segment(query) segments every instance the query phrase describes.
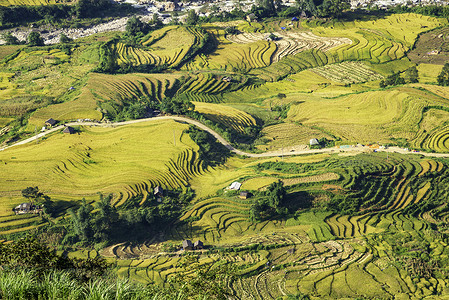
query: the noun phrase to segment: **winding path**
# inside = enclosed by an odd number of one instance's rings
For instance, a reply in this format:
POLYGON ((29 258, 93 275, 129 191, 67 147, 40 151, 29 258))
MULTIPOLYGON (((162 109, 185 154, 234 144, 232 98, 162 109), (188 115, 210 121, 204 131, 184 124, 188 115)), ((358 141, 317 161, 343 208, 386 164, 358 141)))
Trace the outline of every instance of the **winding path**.
MULTIPOLYGON (((111 123, 83 122, 72 122, 52 128, 27 139, 18 142, 12 145, 0 148, 0 152, 15 146, 22 145, 35 141, 44 136, 62 129, 66 126, 77 126, 75 125, 86 126, 113 127, 152 121, 171 120, 192 124, 209 133, 228 149, 232 152, 241 155, 251 157, 274 157, 300 155, 309 154, 328 153, 351 152, 363 152, 373 150, 366 146, 358 146, 347 148, 338 148, 340 147, 317 149, 299 150, 287 152, 280 150, 256 154, 254 153, 249 153, 236 149, 219 134, 207 126, 195 120, 186 117, 174 116, 161 116, 156 117, 127 121, 111 123)), ((416 154, 431 157, 449 157, 449 153, 437 153, 413 152, 397 147, 390 147, 386 149, 375 149, 378 151, 406 154, 416 154)))

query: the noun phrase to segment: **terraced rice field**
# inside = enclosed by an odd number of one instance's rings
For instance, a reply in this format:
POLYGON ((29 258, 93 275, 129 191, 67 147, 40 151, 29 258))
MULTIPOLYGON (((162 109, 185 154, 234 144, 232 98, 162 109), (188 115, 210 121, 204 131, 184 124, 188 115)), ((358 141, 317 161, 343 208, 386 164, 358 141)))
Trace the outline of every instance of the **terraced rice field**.
POLYGON ((342 62, 344 63, 329 65, 312 69, 311 71, 331 80, 347 84, 359 83, 369 81, 379 80, 383 78, 381 75, 371 70, 364 64, 360 62, 342 62))
POLYGON ((117 107, 122 107, 124 102, 135 101, 141 101, 140 98, 146 98, 151 101, 159 101, 169 95, 173 94, 176 90, 175 86, 178 82, 181 76, 177 75, 143 74, 110 75, 94 73, 90 73, 86 86, 81 89, 81 93, 74 100, 67 102, 50 106, 37 111, 30 119, 31 124, 39 126, 43 126, 44 121, 49 118, 53 118, 60 121, 65 120, 87 119, 102 120, 102 113, 98 111, 98 104, 112 116, 118 114, 117 107))
POLYGON ((401 59, 413 44, 418 34, 431 28, 435 28, 447 24, 447 20, 430 17, 414 14, 395 14, 384 18, 371 21, 335 22, 324 25, 315 21, 303 22, 303 26, 311 30, 313 34, 322 38, 339 38, 343 37, 352 41, 350 44, 344 44, 324 52, 315 49, 298 53, 294 55, 287 56, 282 60, 267 67, 257 70, 253 70, 252 73, 268 81, 275 81, 288 75, 306 69, 349 60, 351 61, 362 60, 368 61, 376 64, 401 59))
MULTIPOLYGON (((297 105, 292 105, 288 115, 288 119, 299 122, 307 126, 315 126, 327 132, 339 137, 344 141, 370 143, 374 142, 389 143, 389 137, 396 136, 412 140, 421 134, 419 123, 423 114, 424 108, 438 101, 444 108, 448 105, 447 101, 425 92, 414 89, 404 88, 399 88, 382 91, 376 91, 330 99, 309 99, 300 96, 292 97, 292 101, 305 101, 297 105)), ((439 120, 441 126, 442 120, 439 120)))
MULTIPOLYGON (((306 50, 311 49, 321 50, 321 51, 325 52, 333 48, 346 44, 352 44, 351 40, 347 38, 326 38, 318 36, 310 32, 304 32, 281 31, 273 33, 280 39, 273 41, 276 45, 276 50, 272 56, 272 62, 277 62, 286 56, 293 55, 306 50)), ((259 33, 241 33, 243 34, 231 35, 227 35, 226 38, 230 41, 240 44, 247 44, 265 40, 269 34, 259 33)))
POLYGON ((216 123, 224 125, 226 127, 231 128, 238 133, 245 134, 245 128, 257 125, 256 124, 256 120, 251 115, 244 112, 228 106, 220 104, 205 103, 199 102, 193 102, 195 106, 195 111, 199 112, 208 119, 213 121, 216 123))
POLYGON ((255 190, 264 191, 270 184, 279 180, 283 182, 285 186, 289 186, 296 185, 304 183, 312 183, 325 182, 336 181, 341 177, 337 174, 333 173, 325 173, 323 174, 315 175, 299 177, 280 178, 276 177, 254 177, 242 183, 242 188, 248 190, 255 190))
POLYGON ((117 128, 82 128, 80 134, 69 135, 58 133, 37 144, 34 143, 2 151, 0 158, 2 165, 0 194, 1 198, 12 205, 21 202, 20 191, 28 186, 37 186, 56 201, 62 195, 73 200, 79 200, 83 197, 95 197, 96 192, 114 193, 114 204, 120 205, 137 194, 146 196, 157 184, 168 189, 185 188, 191 178, 203 173, 202 162, 198 159, 197 146, 183 131, 189 126, 171 121, 163 121, 128 125, 117 128), (176 139, 176 147, 173 144, 174 135, 176 139))
POLYGON ((119 42, 113 45, 110 49, 116 53, 117 61, 118 66, 125 65, 137 66, 144 65, 161 66, 174 68, 180 65, 191 51, 192 46, 198 46, 204 35, 198 28, 171 26, 159 30, 152 33, 142 44, 146 48, 138 48, 125 45, 119 42))

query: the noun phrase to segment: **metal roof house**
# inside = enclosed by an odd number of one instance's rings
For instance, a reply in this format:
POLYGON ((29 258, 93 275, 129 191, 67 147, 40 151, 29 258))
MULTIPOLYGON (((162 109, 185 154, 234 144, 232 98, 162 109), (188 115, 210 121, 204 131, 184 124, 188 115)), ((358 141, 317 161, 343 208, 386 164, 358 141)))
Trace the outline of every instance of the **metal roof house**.
POLYGON ((239 190, 241 186, 241 183, 237 182, 233 182, 229 188, 229 189, 234 190, 239 190))
POLYGON ((318 140, 315 138, 312 139, 311 138, 309 142, 310 146, 319 145, 320 145, 318 140))

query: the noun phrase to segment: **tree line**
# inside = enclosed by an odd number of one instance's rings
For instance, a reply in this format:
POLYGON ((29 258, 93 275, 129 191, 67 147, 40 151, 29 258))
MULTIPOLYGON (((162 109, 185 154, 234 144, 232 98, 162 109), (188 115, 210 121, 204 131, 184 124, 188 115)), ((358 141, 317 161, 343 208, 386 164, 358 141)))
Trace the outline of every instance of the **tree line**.
POLYGON ((131 6, 124 4, 120 4, 106 0, 78 0, 75 5, 60 4, 54 5, 26 6, 22 5, 16 6, 0 6, 0 21, 1 27, 14 27, 19 25, 42 20, 52 23, 62 21, 69 19, 80 19, 122 15, 130 12, 133 10, 131 6))

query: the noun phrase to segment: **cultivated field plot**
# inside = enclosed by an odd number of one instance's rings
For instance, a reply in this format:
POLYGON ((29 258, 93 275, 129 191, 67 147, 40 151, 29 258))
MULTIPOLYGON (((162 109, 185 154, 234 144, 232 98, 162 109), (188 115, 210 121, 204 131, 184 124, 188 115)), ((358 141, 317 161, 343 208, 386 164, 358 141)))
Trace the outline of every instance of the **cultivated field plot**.
POLYGON ((90 73, 86 86, 81 89, 81 93, 74 100, 59 104, 49 106, 34 113, 30 119, 30 123, 37 126, 43 126, 45 120, 52 118, 59 121, 68 120, 87 119, 101 120, 103 115, 98 110, 98 104, 112 117, 118 114, 120 108, 126 103, 140 101, 141 98, 145 98, 151 101, 159 101, 169 95, 175 94, 177 84, 181 76, 180 75, 140 74, 112 75, 94 73, 90 73))
POLYGON ((265 191, 267 187, 272 183, 278 181, 278 180, 284 183, 284 186, 290 186, 299 184, 304 183, 313 183, 329 181, 336 181, 341 177, 337 174, 333 173, 326 173, 322 174, 309 176, 297 177, 282 178, 274 177, 258 177, 252 178, 242 183, 242 188, 249 190, 254 190, 265 191))
POLYGON ((444 27, 421 34, 418 39, 414 47, 407 55, 413 63, 422 63, 437 64, 442 65, 446 63, 449 59, 449 27, 444 27))
POLYGON ((383 78, 383 76, 371 70, 364 64, 360 62, 343 62, 343 63, 328 65, 321 67, 311 69, 311 71, 333 81, 347 84, 360 83, 368 81, 372 81, 379 80, 383 78))
POLYGON ((325 52, 314 49, 297 53, 286 57, 282 60, 267 67, 250 71, 255 75, 259 76, 265 80, 270 81, 275 81, 289 74, 298 72, 302 70, 348 60, 364 60, 375 64, 388 62, 402 58, 413 44, 418 35, 422 32, 447 24, 447 20, 430 17, 414 14, 395 14, 384 18, 370 21, 336 22, 325 24, 315 21, 302 22, 304 27, 311 30, 313 34, 321 37, 336 38, 344 37, 350 39, 352 43, 333 48, 325 52))
POLYGON ((183 131, 189 126, 172 121, 151 121, 143 123, 123 126, 117 128, 82 128, 80 133, 71 135, 56 133, 46 140, 5 150, 0 153, 0 159, 2 166, 0 189, 1 200, 10 196, 16 203, 20 201, 20 191, 28 186, 38 186, 45 193, 57 200, 59 195, 76 200, 93 196, 98 192, 114 194, 114 203, 118 206, 134 195, 148 195, 157 184, 168 189, 185 188, 191 178, 202 173, 202 162, 198 159, 197 146, 183 131), (172 143, 175 136, 176 146, 172 143))
POLYGON ((159 30, 154 32, 149 36, 144 38, 142 44, 145 48, 139 48, 125 45, 121 42, 112 45, 111 50, 116 54, 118 66, 127 65, 135 66, 146 65, 170 67, 175 67, 181 64, 194 46, 198 46, 204 37, 203 33, 198 28, 171 26, 159 30))
MULTIPOLYGON (((425 107, 435 105, 448 106, 447 100, 422 90, 404 87, 381 91, 376 91, 350 95, 333 99, 315 98, 310 100, 306 97, 297 96, 294 100, 304 102, 291 106, 288 116, 288 120, 300 122, 306 125, 324 129, 324 131, 340 137, 343 141, 358 142, 387 142, 392 137, 399 137, 413 140, 420 134, 420 121, 425 107)), ((445 120, 440 120, 440 126, 445 120)))
POLYGON ((231 128, 238 133, 245 134, 245 128, 257 125, 256 124, 256 121, 251 115, 239 110, 225 105, 219 104, 206 103, 198 102, 193 102, 195 106, 195 110, 202 114, 208 119, 225 126, 231 128))
MULTIPOLYGON (((437 160, 412 158, 392 153, 387 160, 386 155, 367 154, 339 160, 329 158, 317 163, 318 167, 325 166, 340 170, 340 190, 331 193, 346 193, 349 198, 360 199, 361 206, 355 216, 307 211, 287 220, 250 222, 248 216, 251 199, 243 200, 236 197, 214 197, 198 201, 181 219, 193 218, 197 220, 190 225, 175 229, 169 239, 177 246, 184 239, 202 239, 206 245, 232 247, 232 252, 197 251, 187 269, 185 263, 192 255, 184 256, 182 250, 173 255, 161 254, 138 258, 140 253, 152 245, 118 245, 112 248, 108 256, 122 259, 116 261, 119 275, 146 283, 163 284, 178 271, 187 276, 197 266, 215 267, 219 263, 228 263, 238 266, 238 270, 229 287, 236 299, 276 299, 285 294, 299 292, 321 298, 362 297, 390 298, 393 294, 403 297, 422 297, 432 291, 437 294, 445 294, 445 280, 438 281, 433 275, 426 278, 413 279, 413 271, 400 266, 391 258, 394 241, 387 236, 393 232, 401 232, 410 241, 420 240, 432 230, 428 222, 444 222, 448 217, 447 210, 440 207, 427 211, 422 209, 430 199, 446 190, 448 166, 437 160), (368 284, 371 289, 359 288, 355 278, 363 278, 365 288, 368 284), (256 252, 243 248, 253 244, 262 245, 256 252)), ((432 256, 448 251, 437 241, 429 245, 428 252, 432 256)), ((399 260, 405 259, 416 250, 412 249, 399 260)), ((440 194, 438 201, 446 197, 440 194)))
MULTIPOLYGON (((310 49, 316 49, 325 52, 335 47, 352 43, 351 39, 334 37, 332 38, 321 37, 309 32, 302 32, 280 31, 273 33, 280 39, 272 41, 276 44, 276 50, 273 54, 272 59, 273 62, 277 62, 285 56, 297 54, 298 53, 310 49)), ((234 43, 245 44, 252 43, 257 41, 266 40, 269 34, 263 33, 241 33, 243 34, 231 35, 227 35, 226 38, 234 43)))

